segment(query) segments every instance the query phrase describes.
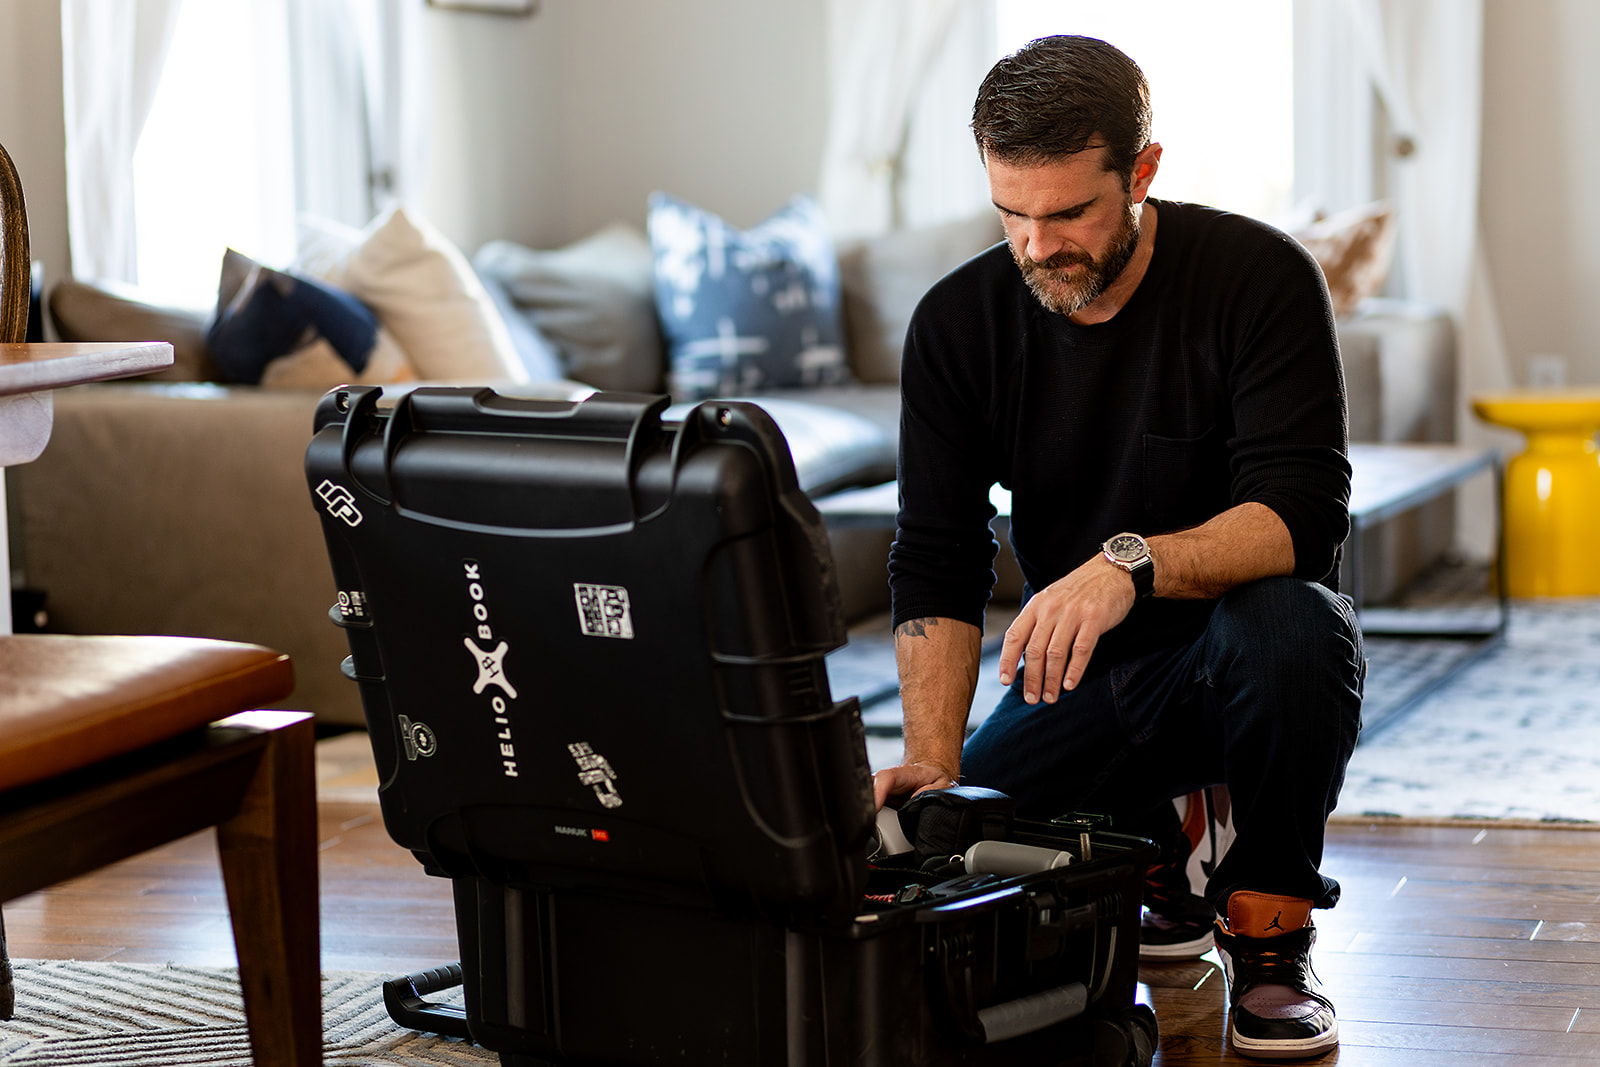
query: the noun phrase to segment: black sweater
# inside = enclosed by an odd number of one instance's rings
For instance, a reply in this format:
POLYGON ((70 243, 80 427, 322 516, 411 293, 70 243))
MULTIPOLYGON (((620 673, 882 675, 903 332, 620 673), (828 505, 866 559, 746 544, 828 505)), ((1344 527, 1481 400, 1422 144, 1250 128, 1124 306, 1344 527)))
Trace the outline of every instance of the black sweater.
MULTIPOLYGON (((900 513, 890 564, 894 624, 933 615, 980 625, 994 579, 988 488, 996 482, 1012 491, 1011 543, 1030 591, 1041 589, 1091 558, 1106 537, 1125 530, 1148 536, 1198 525, 1235 505, 1254 500, 1274 510, 1293 536, 1297 576, 1335 586, 1339 548, 1348 532, 1349 474, 1344 386, 1331 308, 1318 266, 1303 248, 1284 234, 1247 218, 1189 204, 1153 201, 1159 216, 1153 257, 1132 299, 1109 322, 1083 327, 1039 305, 1002 242, 958 268, 927 292, 910 322, 901 369, 900 513)), ((1198 634, 1215 602, 1147 599, 1101 642, 1092 666, 1102 669, 1141 651, 1198 634)))

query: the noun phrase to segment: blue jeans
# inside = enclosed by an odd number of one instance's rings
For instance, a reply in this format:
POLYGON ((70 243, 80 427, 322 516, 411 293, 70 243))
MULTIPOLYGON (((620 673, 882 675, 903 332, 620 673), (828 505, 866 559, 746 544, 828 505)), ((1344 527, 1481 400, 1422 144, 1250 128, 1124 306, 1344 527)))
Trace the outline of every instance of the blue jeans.
POLYGON ((1326 820, 1334 807, 1359 731, 1364 660, 1359 626, 1348 602, 1319 584, 1288 578, 1272 578, 1239 586, 1220 599, 1204 632, 1192 642, 1117 664, 1090 663, 1090 674, 1053 704, 1026 705, 1019 678, 963 748, 962 782, 995 788, 1015 798, 1019 817, 1047 818, 1074 810, 1110 814, 1116 830, 1152 836, 1175 824, 1171 798, 1222 783, 1230 790, 1237 837, 1210 878, 1205 895, 1221 912, 1231 892, 1243 889, 1310 899, 1318 907, 1331 907, 1338 898, 1338 883, 1319 874, 1326 820))

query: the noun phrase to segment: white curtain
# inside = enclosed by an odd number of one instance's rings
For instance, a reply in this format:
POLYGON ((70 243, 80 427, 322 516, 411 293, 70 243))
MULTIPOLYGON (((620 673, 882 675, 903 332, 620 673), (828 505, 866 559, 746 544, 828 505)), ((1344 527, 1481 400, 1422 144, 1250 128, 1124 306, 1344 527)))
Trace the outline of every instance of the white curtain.
POLYGON ((295 153, 295 211, 359 227, 373 215, 370 155, 368 147, 366 90, 361 42, 350 5, 339 0, 290 0, 288 7, 289 57, 288 87, 291 95, 295 153))
MULTIPOLYGON (((1402 279, 1407 293, 1449 308, 1457 316, 1461 397, 1509 385, 1510 375, 1505 342, 1494 301, 1479 211, 1481 158, 1484 0, 1382 0, 1380 7, 1385 48, 1393 84, 1397 133, 1412 131, 1412 154, 1388 158, 1389 185, 1399 210, 1402 279)), ((1464 416, 1463 430, 1475 424, 1464 416)))
POLYGON ((416 197, 424 171, 423 131, 427 128, 426 57, 420 31, 423 0, 290 0, 297 177, 297 208, 304 213, 360 227, 388 203, 416 197))
POLYGON ((368 126, 373 162, 375 206, 381 208, 391 203, 409 203, 421 200, 426 172, 427 132, 431 124, 427 47, 423 34, 424 0, 351 0, 369 12, 362 37, 365 75, 367 80, 368 126))
POLYGON ((72 273, 79 277, 133 282, 136 278, 133 155, 156 92, 181 0, 61 0, 68 228, 72 273))
MULTIPOLYGON (((1381 196, 1394 203, 1399 230, 1395 284, 1401 295, 1437 304, 1451 312, 1457 335, 1457 436, 1462 442, 1487 443, 1505 440, 1472 417, 1467 403, 1472 394, 1506 387, 1511 378, 1505 338, 1498 315, 1479 213, 1483 70, 1483 0, 1296 0, 1296 188, 1331 211, 1381 196)), ((1460 540, 1474 554, 1487 555, 1493 534, 1491 500, 1484 486, 1462 496, 1460 540)))
POLYGON ((819 186, 821 205, 837 238, 861 237, 974 209, 971 193, 975 154, 964 120, 980 78, 992 60, 992 5, 954 0, 828 0, 831 93, 828 131, 819 186), (914 190, 915 218, 908 212, 904 176, 909 134, 926 90, 958 85, 966 103, 951 123, 929 124, 927 140, 912 150, 919 157, 917 174, 940 176, 914 190), (948 163, 928 166, 930 156, 948 163))

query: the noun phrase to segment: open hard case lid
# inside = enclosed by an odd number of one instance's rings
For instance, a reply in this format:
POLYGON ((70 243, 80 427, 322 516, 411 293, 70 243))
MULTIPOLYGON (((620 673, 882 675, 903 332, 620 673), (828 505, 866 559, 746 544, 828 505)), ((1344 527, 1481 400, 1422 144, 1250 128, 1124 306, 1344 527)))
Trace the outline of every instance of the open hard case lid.
POLYGON ((381 389, 344 388, 323 398, 306 458, 308 482, 323 523, 339 594, 333 617, 351 639, 345 671, 359 683, 381 782, 380 797, 388 832, 438 874, 711 901, 722 907, 842 919, 853 911, 861 890, 873 810, 858 707, 830 696, 823 657, 845 640, 825 529, 796 481, 786 442, 772 420, 752 403, 706 402, 679 423, 661 421, 667 398, 604 392, 580 402, 517 400, 483 389, 418 389, 380 407, 381 389))

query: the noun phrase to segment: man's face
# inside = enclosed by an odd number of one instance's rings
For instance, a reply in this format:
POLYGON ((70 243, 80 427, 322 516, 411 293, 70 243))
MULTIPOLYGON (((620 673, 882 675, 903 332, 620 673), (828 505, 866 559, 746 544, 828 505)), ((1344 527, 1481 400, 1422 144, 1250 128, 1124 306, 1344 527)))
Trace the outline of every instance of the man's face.
POLYGON ((1147 179, 1131 191, 1124 188, 1120 176, 1102 168, 1103 149, 1095 148, 1064 159, 1039 164, 1013 165, 990 159, 987 164, 991 193, 1001 218, 1012 254, 1031 290, 1046 309, 1068 315, 1088 307, 1116 282, 1134 256, 1140 237, 1139 213, 1135 206, 1135 191, 1142 195, 1147 179))

